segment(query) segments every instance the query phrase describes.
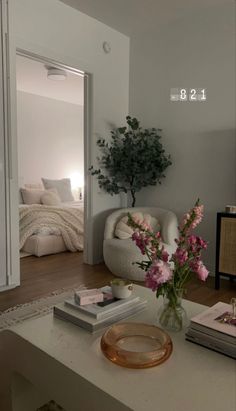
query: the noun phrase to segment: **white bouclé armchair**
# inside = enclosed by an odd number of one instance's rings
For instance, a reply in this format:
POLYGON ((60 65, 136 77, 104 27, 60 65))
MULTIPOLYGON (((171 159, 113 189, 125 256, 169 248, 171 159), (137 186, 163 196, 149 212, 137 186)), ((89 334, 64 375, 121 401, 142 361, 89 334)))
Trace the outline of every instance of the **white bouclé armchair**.
POLYGON ((154 207, 136 207, 132 208, 125 208, 114 211, 106 220, 104 236, 103 250, 104 260, 106 265, 113 274, 120 277, 138 281, 144 281, 145 276, 145 272, 132 262, 141 261, 145 258, 131 238, 122 240, 115 237, 115 229, 118 222, 121 218, 127 215, 127 213, 140 212, 144 214, 149 214, 153 217, 157 218, 161 227, 161 235, 164 247, 170 255, 175 251, 176 247, 175 239, 178 238, 178 223, 176 215, 172 211, 154 207))

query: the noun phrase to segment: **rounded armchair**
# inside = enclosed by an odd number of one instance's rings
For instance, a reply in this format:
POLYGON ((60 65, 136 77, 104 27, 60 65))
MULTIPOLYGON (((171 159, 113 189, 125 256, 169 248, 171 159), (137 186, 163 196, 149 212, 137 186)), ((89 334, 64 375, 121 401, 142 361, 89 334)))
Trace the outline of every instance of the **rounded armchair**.
POLYGON ((178 228, 177 230, 178 223, 176 215, 172 212, 161 208, 151 207, 136 207, 132 208, 125 208, 114 211, 106 220, 104 236, 103 249, 104 260, 106 265, 112 273, 116 276, 138 281, 144 281, 145 276, 145 272, 138 267, 134 262, 141 261, 146 258, 141 253, 141 252, 131 238, 125 239, 120 239, 115 237, 115 232, 116 226, 122 217, 126 216, 129 211, 131 213, 136 212, 140 212, 145 214, 149 214, 153 217, 157 218, 160 224, 161 230, 161 235, 164 247, 170 255, 175 251, 176 247, 175 239, 178 238, 178 228))

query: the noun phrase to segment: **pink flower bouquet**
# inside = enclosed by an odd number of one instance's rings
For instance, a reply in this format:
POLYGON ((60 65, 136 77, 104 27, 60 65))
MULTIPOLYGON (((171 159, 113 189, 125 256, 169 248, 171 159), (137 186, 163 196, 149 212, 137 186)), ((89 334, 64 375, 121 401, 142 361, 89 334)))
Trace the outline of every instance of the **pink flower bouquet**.
POLYGON ((150 227, 144 226, 140 222, 136 221, 129 215, 128 223, 134 230, 132 238, 141 251, 147 258, 141 262, 136 262, 137 265, 146 272, 145 284, 155 292, 157 297, 161 295, 168 298, 168 307, 176 308, 179 300, 179 291, 184 289, 186 282, 190 279, 192 274, 196 274, 200 280, 205 281, 209 273, 202 261, 201 256, 202 250, 207 249, 207 244, 202 238, 191 233, 194 228, 200 223, 203 217, 203 205, 200 204, 198 199, 195 205, 184 217, 178 228, 179 232, 179 238, 175 240, 177 244, 176 250, 170 257, 162 244, 160 232, 156 233, 150 227))

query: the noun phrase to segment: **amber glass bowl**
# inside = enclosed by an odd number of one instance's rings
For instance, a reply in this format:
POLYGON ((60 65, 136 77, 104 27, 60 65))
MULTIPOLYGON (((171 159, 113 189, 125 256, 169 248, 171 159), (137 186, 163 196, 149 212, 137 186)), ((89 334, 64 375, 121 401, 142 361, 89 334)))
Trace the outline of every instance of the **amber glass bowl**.
POLYGON ((142 323, 128 322, 118 323, 109 328, 104 334, 101 339, 101 349, 105 356, 111 361, 121 366, 129 368, 147 368, 155 366, 163 362, 168 359, 172 352, 172 342, 168 334, 156 326, 142 323))

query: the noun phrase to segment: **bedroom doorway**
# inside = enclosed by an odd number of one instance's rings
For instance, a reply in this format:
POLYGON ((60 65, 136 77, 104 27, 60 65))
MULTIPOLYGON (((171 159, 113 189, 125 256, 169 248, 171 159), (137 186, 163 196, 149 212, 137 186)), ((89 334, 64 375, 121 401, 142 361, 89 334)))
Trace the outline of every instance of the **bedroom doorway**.
POLYGON ((19 206, 20 218, 20 261, 24 261, 23 266, 32 264, 32 271, 39 258, 45 262, 47 256, 54 256, 50 259, 61 266, 60 260, 66 261, 67 254, 79 253, 80 262, 89 262, 89 212, 91 203, 89 185, 89 177, 87 173, 89 161, 89 153, 88 126, 89 122, 88 91, 89 75, 79 70, 43 57, 32 54, 21 50, 17 50, 16 61, 17 111, 19 206))

